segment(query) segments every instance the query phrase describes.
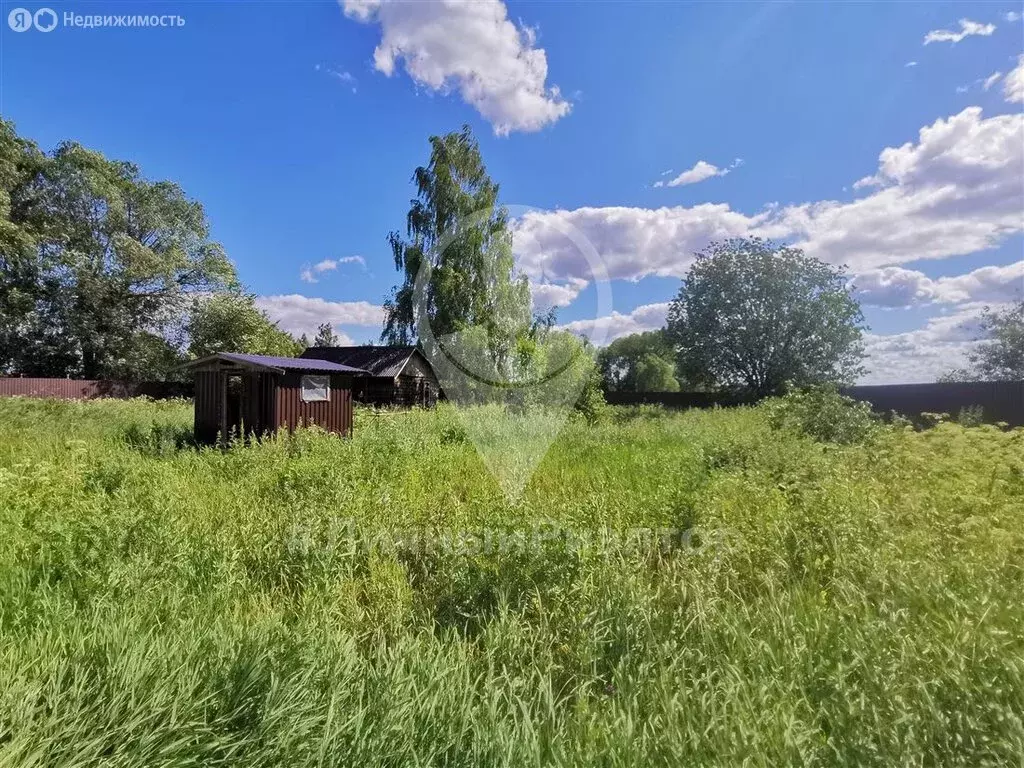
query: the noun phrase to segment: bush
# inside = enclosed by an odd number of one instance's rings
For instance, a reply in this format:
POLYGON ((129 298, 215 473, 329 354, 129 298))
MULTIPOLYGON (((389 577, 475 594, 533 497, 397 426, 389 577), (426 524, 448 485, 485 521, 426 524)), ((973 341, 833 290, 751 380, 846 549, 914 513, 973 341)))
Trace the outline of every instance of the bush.
POLYGON ((575 411, 581 415, 590 424, 598 424, 606 418, 608 408, 601 385, 600 375, 595 370, 589 377, 585 386, 575 404, 575 411))
POLYGON ((782 396, 765 400, 760 407, 767 411, 770 425, 776 429, 793 431, 809 436, 818 441, 842 444, 851 444, 865 441, 879 429, 880 423, 872 413, 869 403, 858 401, 840 394, 833 388, 811 388, 811 389, 792 391, 782 396))
POLYGON ((968 427, 976 427, 984 423, 984 411, 982 406, 978 405, 966 406, 961 408, 958 414, 957 421, 961 426, 968 427))

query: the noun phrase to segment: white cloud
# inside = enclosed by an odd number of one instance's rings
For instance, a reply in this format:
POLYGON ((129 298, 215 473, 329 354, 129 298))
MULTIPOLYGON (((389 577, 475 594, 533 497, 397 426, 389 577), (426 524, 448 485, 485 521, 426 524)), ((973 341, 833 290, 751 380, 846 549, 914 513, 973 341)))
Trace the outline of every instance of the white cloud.
POLYGON ((577 278, 573 278, 564 283, 554 283, 546 281, 540 282, 530 281, 530 288, 535 309, 539 311, 545 311, 551 308, 567 306, 573 302, 582 290, 588 286, 589 281, 577 278))
POLYGON ((952 369, 965 367, 968 354, 984 333, 980 321, 984 305, 972 304, 961 307, 954 313, 930 318, 923 328, 913 331, 888 335, 865 334, 865 344, 867 373, 859 383, 870 384, 933 382, 942 374, 952 369))
POLYGON ((1024 260, 1016 263, 1000 267, 994 266, 986 266, 960 276, 939 278, 936 282, 937 297, 939 301, 955 303, 1007 303, 1024 299, 1024 260))
MULTIPOLYGON (((296 336, 306 333, 311 336, 315 334, 319 325, 328 322, 337 330, 339 326, 382 326, 384 318, 383 307, 363 301, 347 302, 331 302, 321 298, 309 297, 297 294, 265 296, 256 298, 256 305, 283 329, 296 336)), ((352 343, 350 338, 339 332, 344 344, 352 343)))
POLYGON ((862 178, 854 182, 852 186, 854 190, 858 190, 871 187, 877 187, 881 185, 881 178, 871 175, 862 178))
POLYGON ((1022 14, 1018 12, 1011 11, 1006 13, 1004 17, 1006 21, 1013 23, 1019 21, 1023 18, 1022 14))
POLYGON ((351 88, 352 93, 357 93, 357 80, 350 72, 346 71, 338 70, 328 66, 317 64, 314 69, 319 72, 324 72, 351 88))
POLYGON ((415 3, 396 0, 339 0, 346 16, 362 23, 377 23, 381 30, 381 40, 374 52, 374 66, 379 71, 390 77, 400 62, 414 82, 431 90, 446 92, 452 87, 492 125, 496 135, 506 135, 513 131, 536 131, 568 114, 571 108, 556 86, 546 86, 548 64, 544 49, 535 47, 535 31, 524 25, 517 25, 508 19, 506 6, 499 0, 419 0, 415 3))
POLYGON ((983 90, 988 91, 1002 76, 1002 72, 998 71, 991 75, 982 82, 982 86, 983 90))
POLYGON ((925 36, 923 44, 927 45, 934 42, 949 42, 955 44, 970 36, 991 36, 996 28, 994 24, 983 24, 967 19, 960 19, 959 23, 961 30, 957 32, 946 30, 931 30, 925 36))
POLYGON ((985 78, 978 78, 969 84, 956 87, 956 93, 962 94, 967 92, 976 86, 980 86, 984 91, 988 91, 1003 75, 1002 71, 998 71, 985 78))
MULTIPOLYGON (((653 187, 675 187, 697 183, 714 177, 727 175, 732 170, 743 164, 742 158, 738 158, 728 167, 720 168, 701 159, 691 168, 683 172, 674 178, 666 182, 659 180, 654 183, 653 187)), ((670 172, 665 172, 663 176, 670 172)))
POLYGON ((853 274, 923 259, 941 259, 993 248, 1024 227, 1024 115, 1014 114, 983 118, 979 107, 971 107, 920 130, 917 141, 881 151, 877 173, 858 182, 857 187, 874 186, 872 193, 851 201, 828 200, 783 206, 771 205, 750 216, 724 203, 655 208, 598 207, 532 212, 514 222, 516 251, 523 269, 532 277, 544 274, 553 282, 593 278, 590 263, 575 241, 584 240, 593 246, 612 279, 638 280, 647 276, 684 276, 696 252, 712 241, 753 234, 787 241, 832 264, 847 264, 853 274), (567 230, 577 234, 572 240, 563 234, 567 230))
POLYGON ((307 265, 303 266, 300 271, 300 279, 305 282, 310 283, 314 283, 318 282, 318 276, 328 271, 333 271, 337 269, 340 264, 357 263, 365 267, 365 261, 363 257, 358 255, 334 259, 325 259, 311 266, 307 265))
POLYGON ((515 246, 520 266, 529 276, 545 275, 553 281, 562 282, 575 278, 589 280, 594 277, 590 263, 576 241, 582 239, 593 245, 607 270, 609 278, 636 280, 650 275, 682 277, 692 261, 693 253, 712 241, 749 233, 758 221, 722 203, 649 209, 629 207, 588 207, 571 210, 539 211, 530 212, 514 222, 515 246), (575 232, 574 238, 566 238, 565 232, 575 232))
POLYGON ((890 308, 915 306, 936 303, 967 304, 976 303, 1003 303, 1024 299, 1024 260, 1005 266, 985 266, 963 275, 931 279, 921 272, 897 267, 888 267, 870 270, 856 276, 852 282, 856 298, 864 305, 890 308))
POLYGON ((918 65, 918 61, 908 61, 904 66, 907 68, 914 67, 918 65))
POLYGON ((906 307, 929 303, 935 300, 934 282, 921 272, 897 267, 886 267, 867 271, 856 276, 853 281, 853 293, 856 299, 865 306, 892 307, 906 307))
POLYGON ((626 315, 616 312, 604 317, 568 322, 559 327, 590 338, 596 336, 604 339, 606 344, 620 337, 634 333, 658 329, 665 325, 670 302, 642 305, 626 315))
POLYGON ((1007 102, 1016 103, 1024 102, 1024 53, 1018 57, 1018 63, 1017 67, 1007 74, 1003 84, 1003 93, 1004 97, 1007 102))

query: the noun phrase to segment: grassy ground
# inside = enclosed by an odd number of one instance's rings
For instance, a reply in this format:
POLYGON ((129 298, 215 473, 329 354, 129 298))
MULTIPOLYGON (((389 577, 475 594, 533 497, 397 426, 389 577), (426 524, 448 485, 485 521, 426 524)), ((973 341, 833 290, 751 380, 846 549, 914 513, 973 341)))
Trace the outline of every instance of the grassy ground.
POLYGON ((187 404, 132 402, 63 403, 6 399, 0 410, 0 765, 926 765, 1024 765, 1024 432, 945 425, 921 433, 889 429, 862 443, 843 447, 771 428, 766 408, 678 414, 619 412, 603 424, 570 423, 521 495, 511 502, 493 480, 451 410, 379 418, 360 413, 353 441, 310 433, 222 453, 174 447, 192 419, 187 404), (652 539, 641 528, 675 531, 652 539))

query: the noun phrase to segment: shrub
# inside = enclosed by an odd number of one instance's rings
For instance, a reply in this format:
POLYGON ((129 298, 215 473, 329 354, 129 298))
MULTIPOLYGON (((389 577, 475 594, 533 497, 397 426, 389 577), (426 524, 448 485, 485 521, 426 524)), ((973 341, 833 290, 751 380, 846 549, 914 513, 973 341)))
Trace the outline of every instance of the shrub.
POLYGON ((984 423, 984 411, 982 406, 977 405, 967 406, 961 408, 958 414, 957 421, 961 426, 968 427, 976 427, 984 423))
POLYGON ((583 417, 588 424, 597 424, 606 418, 608 408, 601 385, 601 380, 596 368, 589 376, 587 382, 575 404, 575 411, 583 417))
POLYGON ((840 394, 833 388, 811 388, 789 392, 782 396, 764 401, 761 406, 768 414, 769 422, 774 428, 802 433, 818 441, 845 444, 851 444, 865 441, 878 430, 880 423, 872 413, 869 403, 858 401, 840 394))

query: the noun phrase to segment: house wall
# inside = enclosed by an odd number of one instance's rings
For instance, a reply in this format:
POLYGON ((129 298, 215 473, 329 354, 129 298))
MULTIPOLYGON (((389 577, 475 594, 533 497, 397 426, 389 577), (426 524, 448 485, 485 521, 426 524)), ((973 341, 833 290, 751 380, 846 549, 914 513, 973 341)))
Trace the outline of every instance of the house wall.
POLYGON ((330 400, 318 402, 304 402, 301 398, 301 379, 304 374, 297 372, 289 372, 278 378, 275 402, 275 422, 279 428, 292 430, 297 427, 315 425, 334 433, 350 436, 352 432, 353 415, 352 400, 352 377, 338 375, 330 375, 330 400))
POLYGON ((209 444, 215 443, 224 423, 225 406, 227 431, 236 434, 243 431, 246 436, 260 435, 283 428, 291 431, 297 427, 315 425, 335 433, 351 436, 353 422, 351 377, 330 375, 331 396, 329 401, 305 402, 301 399, 301 372, 290 372, 283 375, 256 372, 239 374, 200 370, 195 373, 195 404, 194 433, 198 442, 209 444), (223 383, 230 376, 238 376, 239 385, 224 391, 223 383))
POLYGON ((194 437, 199 443, 212 444, 216 441, 221 422, 221 391, 220 374, 215 371, 199 371, 195 372, 194 418, 194 437))
POLYGON ((424 378, 429 381, 434 388, 438 390, 438 383, 433 370, 421 353, 415 353, 410 358, 401 373, 401 377, 409 377, 424 378))
POLYGON ((359 402, 380 407, 432 407, 436 404, 438 392, 428 377, 400 376, 395 378, 385 377, 356 377, 354 384, 355 397, 359 402))

